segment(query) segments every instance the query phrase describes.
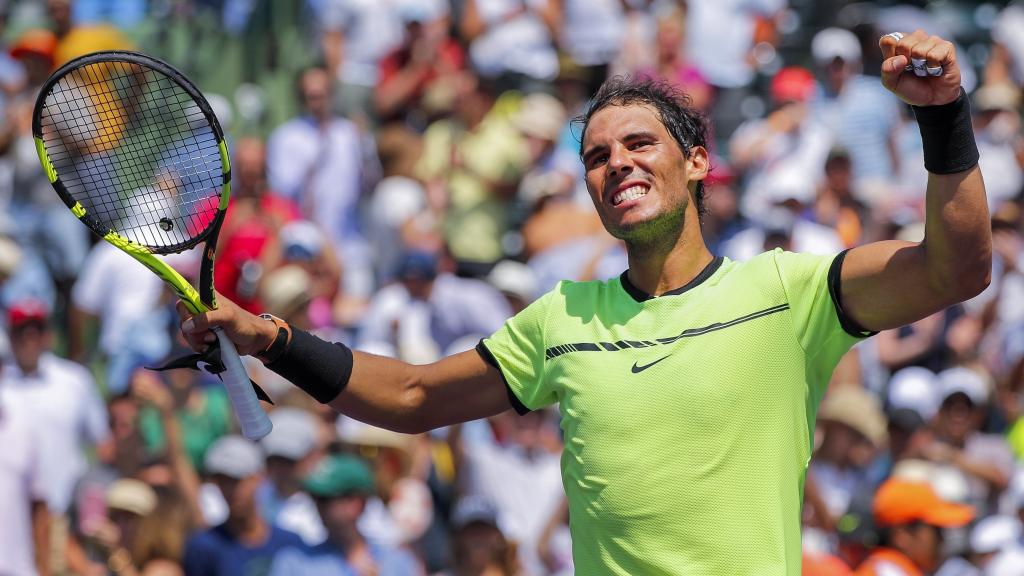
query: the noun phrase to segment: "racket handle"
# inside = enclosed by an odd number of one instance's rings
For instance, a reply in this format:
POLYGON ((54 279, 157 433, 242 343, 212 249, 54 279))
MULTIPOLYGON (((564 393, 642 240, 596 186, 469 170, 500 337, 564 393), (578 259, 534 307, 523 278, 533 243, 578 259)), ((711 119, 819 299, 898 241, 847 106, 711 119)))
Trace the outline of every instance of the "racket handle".
POLYGON ((272 423, 260 404, 237 351, 234 345, 223 331, 218 327, 213 329, 219 340, 222 361, 225 367, 225 371, 221 375, 236 416, 241 428, 242 435, 251 440, 258 440, 269 434, 272 428, 272 423))

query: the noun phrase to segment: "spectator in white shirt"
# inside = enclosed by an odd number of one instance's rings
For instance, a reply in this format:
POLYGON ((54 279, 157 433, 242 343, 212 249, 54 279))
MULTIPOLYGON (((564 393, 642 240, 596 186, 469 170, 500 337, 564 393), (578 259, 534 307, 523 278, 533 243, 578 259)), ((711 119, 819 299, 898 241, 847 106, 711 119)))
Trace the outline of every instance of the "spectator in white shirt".
POLYGON ((42 427, 32 420, 32 414, 14 408, 6 399, 4 392, 0 388, 0 443, 4 448, 0 453, 0 510, 5 511, 0 527, 0 573, 9 576, 31 576, 48 573, 48 531, 49 515, 45 500, 46 496, 46 484, 41 468, 42 455, 41 436, 42 427))
POLYGON ((92 376, 86 368, 74 362, 63 359, 50 352, 52 340, 48 327, 49 311, 38 301, 28 300, 13 304, 8 311, 8 326, 13 362, 5 366, 0 387, 6 391, 7 409, 30 414, 35 427, 46 431, 42 438, 41 467, 45 480, 46 499, 54 515, 62 515, 68 510, 75 484, 88 467, 83 449, 105 440, 109 434, 107 413, 92 376))
POLYGON ((345 266, 344 292, 365 296, 373 290, 373 276, 368 245, 359 226, 358 209, 363 188, 362 149, 359 130, 353 122, 332 114, 330 107, 331 81, 327 71, 321 68, 309 68, 301 76, 298 86, 306 113, 281 125, 269 137, 267 145, 267 169, 270 188, 298 203, 305 217, 314 222, 323 230, 345 266))
POLYGON ((122 251, 106 242, 98 242, 87 257, 82 271, 72 289, 72 304, 70 314, 69 355, 74 360, 83 361, 90 347, 87 342, 87 335, 91 321, 99 321, 99 350, 106 356, 112 356, 121 351, 126 343, 126 328, 148 314, 157 307, 163 289, 160 279, 122 251))

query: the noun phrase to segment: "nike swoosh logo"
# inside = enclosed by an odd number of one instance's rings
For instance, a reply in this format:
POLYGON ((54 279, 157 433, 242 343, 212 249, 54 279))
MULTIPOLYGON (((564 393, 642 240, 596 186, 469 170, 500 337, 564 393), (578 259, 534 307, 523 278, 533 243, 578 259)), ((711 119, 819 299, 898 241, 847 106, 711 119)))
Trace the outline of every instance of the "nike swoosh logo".
POLYGON ((671 355, 667 355, 655 361, 645 365, 639 365, 635 362, 631 369, 633 374, 639 373, 664 360, 668 358, 671 355))

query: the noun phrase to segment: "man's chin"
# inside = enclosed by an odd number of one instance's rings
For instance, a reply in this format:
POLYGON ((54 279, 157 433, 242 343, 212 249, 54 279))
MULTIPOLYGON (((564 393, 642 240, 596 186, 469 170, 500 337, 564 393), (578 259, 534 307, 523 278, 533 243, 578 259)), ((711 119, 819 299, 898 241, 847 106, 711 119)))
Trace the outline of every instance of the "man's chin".
POLYGON ((637 218, 605 225, 606 230, 614 237, 629 243, 639 243, 644 244, 659 240, 663 240, 670 236, 676 236, 681 232, 683 223, 682 218, 678 221, 668 216, 661 217, 651 217, 644 219, 637 218))

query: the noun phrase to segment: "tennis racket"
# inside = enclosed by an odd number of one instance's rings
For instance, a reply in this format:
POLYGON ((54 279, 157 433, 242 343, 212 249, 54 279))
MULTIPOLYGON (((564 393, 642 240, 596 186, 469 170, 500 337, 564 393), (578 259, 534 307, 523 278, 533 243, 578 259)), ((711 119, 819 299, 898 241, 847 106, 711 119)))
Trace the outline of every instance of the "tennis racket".
MULTIPOLYGON (((43 86, 35 104, 32 128, 38 155, 48 179, 64 203, 93 232, 130 255, 163 279, 194 314, 217 308, 212 278, 216 243, 230 197, 230 162, 222 130, 207 101, 190 81, 168 64, 146 55, 122 51, 96 52, 68 62, 54 73, 43 86), (194 247, 204 241, 198 291, 179 273, 155 255, 177 253, 194 247)), ((268 434, 272 426, 256 395, 234 345, 220 329, 215 329, 224 370, 218 374, 224 382, 244 436, 256 440, 268 434)))

